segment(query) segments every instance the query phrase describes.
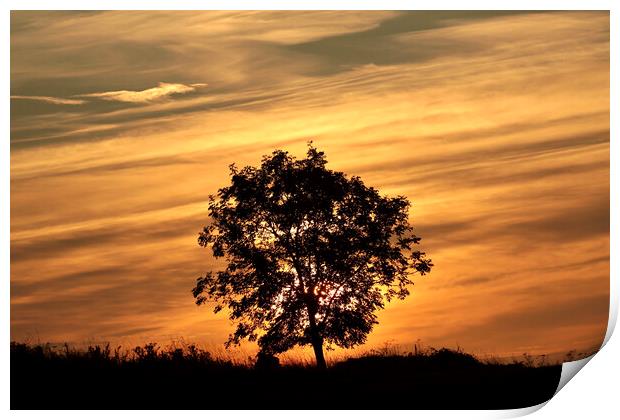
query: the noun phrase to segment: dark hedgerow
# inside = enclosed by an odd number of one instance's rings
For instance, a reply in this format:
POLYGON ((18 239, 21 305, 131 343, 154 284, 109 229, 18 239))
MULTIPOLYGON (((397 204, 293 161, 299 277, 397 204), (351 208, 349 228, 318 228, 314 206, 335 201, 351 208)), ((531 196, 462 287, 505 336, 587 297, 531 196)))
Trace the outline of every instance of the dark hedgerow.
POLYGON ((509 363, 485 362, 459 350, 429 349, 405 354, 381 349, 363 356, 332 363, 329 369, 322 370, 306 365, 281 365, 267 355, 260 355, 244 363, 234 363, 229 360, 220 360, 195 346, 162 348, 152 343, 129 350, 107 346, 93 346, 83 352, 68 347, 55 350, 48 346, 31 346, 11 342, 11 409, 496 409, 519 408, 539 404, 552 397, 557 387, 561 372, 561 365, 515 361, 509 363))

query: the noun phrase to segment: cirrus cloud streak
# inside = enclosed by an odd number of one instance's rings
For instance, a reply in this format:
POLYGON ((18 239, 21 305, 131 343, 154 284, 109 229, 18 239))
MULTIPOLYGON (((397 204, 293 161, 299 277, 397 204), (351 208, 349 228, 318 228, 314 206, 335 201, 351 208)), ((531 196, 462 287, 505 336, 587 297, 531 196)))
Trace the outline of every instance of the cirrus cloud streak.
POLYGON ((103 92, 84 94, 79 96, 85 97, 98 98, 109 101, 113 101, 135 103, 147 103, 163 99, 178 94, 184 94, 196 91, 197 89, 207 87, 206 83, 199 83, 188 85, 177 83, 168 83, 160 82, 157 87, 150 88, 139 91, 124 90, 103 92))

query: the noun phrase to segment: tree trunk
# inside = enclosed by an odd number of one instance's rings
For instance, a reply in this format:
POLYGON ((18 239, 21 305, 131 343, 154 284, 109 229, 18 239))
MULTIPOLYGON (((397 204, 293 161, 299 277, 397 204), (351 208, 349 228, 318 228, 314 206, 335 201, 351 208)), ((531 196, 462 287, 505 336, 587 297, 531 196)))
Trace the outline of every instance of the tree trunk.
POLYGON ((312 339, 312 343, 315 355, 317 367, 322 370, 326 369, 326 362, 324 357, 323 348, 323 339, 317 334, 313 334, 312 339))
POLYGON ((309 320, 311 337, 312 345, 314 350, 316 361, 317 368, 322 370, 326 369, 326 362, 324 357, 323 348, 323 339, 320 334, 319 334, 314 316, 315 316, 315 312, 309 310, 309 320))

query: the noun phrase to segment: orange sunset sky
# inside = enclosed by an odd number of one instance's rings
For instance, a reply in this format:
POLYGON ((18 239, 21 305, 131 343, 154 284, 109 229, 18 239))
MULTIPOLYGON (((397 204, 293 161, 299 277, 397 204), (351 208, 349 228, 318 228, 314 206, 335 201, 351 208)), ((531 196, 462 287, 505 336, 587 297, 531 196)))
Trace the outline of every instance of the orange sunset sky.
POLYGON ((281 147, 300 157, 310 139, 327 154, 329 168, 357 176, 387 195, 405 195, 412 201, 411 220, 435 266, 430 276, 418 278, 409 299, 387 305, 364 349, 392 340, 405 348, 417 340, 432 346, 460 347, 475 353, 509 354, 562 352, 599 347, 606 332, 609 296, 609 12, 59 12, 11 12, 11 339, 78 343, 106 341, 123 343, 166 342, 179 337, 206 345, 221 345, 233 329, 224 312, 214 315, 209 307, 196 307, 190 292, 197 277, 223 264, 197 245, 197 232, 208 222, 206 197, 227 183, 229 163, 257 165, 262 155, 281 147))

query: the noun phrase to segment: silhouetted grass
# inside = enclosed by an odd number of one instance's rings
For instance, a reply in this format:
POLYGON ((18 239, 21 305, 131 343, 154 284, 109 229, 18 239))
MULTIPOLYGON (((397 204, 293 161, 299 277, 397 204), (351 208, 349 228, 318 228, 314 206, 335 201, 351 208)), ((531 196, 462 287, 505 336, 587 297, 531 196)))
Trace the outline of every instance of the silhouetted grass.
POLYGON ((469 408, 485 409, 518 408, 538 404, 551 398, 558 384, 562 367, 524 360, 505 364, 480 360, 460 350, 415 348, 411 353, 403 354, 388 347, 334 363, 324 372, 304 364, 277 366, 273 363, 237 363, 217 357, 193 345, 160 349, 155 343, 128 350, 106 346, 92 346, 82 352, 66 346, 60 350, 48 346, 11 343, 11 409, 20 409, 241 409, 446 409, 469 408))

